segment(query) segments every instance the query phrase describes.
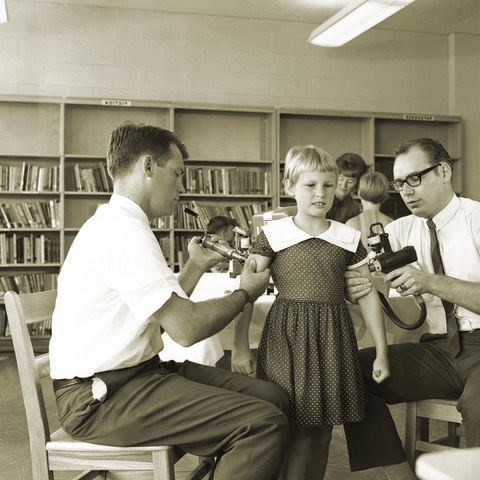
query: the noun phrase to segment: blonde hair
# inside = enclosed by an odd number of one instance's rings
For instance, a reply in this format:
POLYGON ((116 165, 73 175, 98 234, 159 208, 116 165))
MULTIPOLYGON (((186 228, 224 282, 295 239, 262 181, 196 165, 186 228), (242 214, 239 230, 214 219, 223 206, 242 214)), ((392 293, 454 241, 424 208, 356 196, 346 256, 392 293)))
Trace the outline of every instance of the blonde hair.
POLYGON ((389 182, 386 176, 379 172, 371 172, 363 175, 360 179, 358 191, 358 196, 364 200, 376 204, 380 204, 386 201, 389 196, 389 182))
POLYGON ((283 178, 283 182, 286 192, 296 184, 301 174, 309 172, 318 171, 323 173, 332 172, 338 177, 338 168, 336 163, 330 154, 321 148, 313 145, 295 146, 290 149, 286 155, 285 168, 283 178))

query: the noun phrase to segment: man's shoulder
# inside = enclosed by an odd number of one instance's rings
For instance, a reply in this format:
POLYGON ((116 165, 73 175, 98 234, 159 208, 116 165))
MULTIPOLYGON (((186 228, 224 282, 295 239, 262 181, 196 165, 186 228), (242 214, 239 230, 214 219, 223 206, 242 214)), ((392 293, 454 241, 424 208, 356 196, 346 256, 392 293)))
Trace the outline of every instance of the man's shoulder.
POLYGON ((469 198, 463 197, 459 197, 459 199, 460 205, 463 210, 467 212, 471 212, 480 213, 480 202, 469 198))

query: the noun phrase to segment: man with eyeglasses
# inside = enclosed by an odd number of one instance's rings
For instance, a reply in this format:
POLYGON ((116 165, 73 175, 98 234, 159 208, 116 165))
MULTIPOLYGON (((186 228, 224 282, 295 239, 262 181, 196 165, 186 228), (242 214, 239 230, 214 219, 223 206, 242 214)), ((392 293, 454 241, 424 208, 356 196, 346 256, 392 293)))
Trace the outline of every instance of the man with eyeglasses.
MULTIPOLYGON (((399 268, 385 275, 384 280, 402 296, 421 294, 427 306, 427 320, 430 330, 417 342, 389 346, 391 377, 379 385, 371 381, 372 363, 376 353, 370 348, 359 351, 369 401, 366 418, 362 422, 345 425, 352 472, 382 466, 389 479, 415 479, 407 463, 403 447, 387 405, 429 398, 459 398, 457 406, 462 415, 465 427, 467 448, 480 445, 480 203, 469 199, 456 197, 452 184, 453 161, 446 150, 437 140, 422 138, 401 144, 395 152, 394 178, 390 185, 398 191, 412 215, 400 218, 384 227, 394 251, 413 244, 418 256, 418 264, 399 268), (459 345, 454 349, 449 339, 456 326, 459 331, 459 345)), ((348 297, 354 302, 371 290, 367 278, 347 278, 348 297)))

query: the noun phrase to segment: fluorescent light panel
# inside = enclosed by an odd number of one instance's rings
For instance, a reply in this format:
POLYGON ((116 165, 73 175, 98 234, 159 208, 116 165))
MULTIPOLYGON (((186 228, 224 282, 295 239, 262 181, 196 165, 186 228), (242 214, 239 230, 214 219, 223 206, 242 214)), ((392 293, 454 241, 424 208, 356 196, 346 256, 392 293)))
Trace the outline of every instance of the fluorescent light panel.
POLYGON ((5 0, 0 0, 0 23, 5 23, 8 21, 6 9, 5 0))
POLYGON ((318 46, 335 47, 343 45, 397 12, 416 0, 357 0, 354 1, 313 31, 309 38, 309 42, 318 46))

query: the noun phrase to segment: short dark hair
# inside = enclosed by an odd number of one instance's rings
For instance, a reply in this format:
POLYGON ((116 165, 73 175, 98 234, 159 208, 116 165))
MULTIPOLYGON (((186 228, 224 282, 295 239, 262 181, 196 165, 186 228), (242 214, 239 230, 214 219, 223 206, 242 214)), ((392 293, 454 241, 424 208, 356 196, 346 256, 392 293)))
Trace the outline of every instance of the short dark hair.
POLYGON ((158 165, 162 166, 169 158, 169 152, 171 145, 175 145, 180 151, 184 159, 188 159, 188 152, 185 146, 175 134, 168 130, 159 127, 143 124, 137 124, 132 122, 128 122, 121 125, 114 130, 111 135, 107 152, 107 166, 110 176, 114 179, 128 174, 137 160, 143 155, 151 155, 158 165))
POLYGON ((427 154, 432 165, 445 161, 453 171, 453 161, 450 155, 439 141, 435 139, 425 137, 407 141, 396 148, 394 153, 396 158, 400 155, 408 153, 413 148, 418 148, 427 154))
POLYGON ((355 153, 348 152, 339 156, 336 161, 339 170, 339 174, 349 177, 355 178, 358 183, 361 176, 368 172, 368 167, 364 159, 360 155, 355 153))
POLYGON ((386 176, 380 172, 365 173, 360 179, 358 190, 358 196, 363 200, 376 204, 380 204, 386 201, 389 196, 389 182, 386 176))
POLYGON ((207 226, 207 233, 212 234, 217 234, 221 232, 226 228, 231 227, 236 227, 236 222, 229 217, 223 216, 215 216, 210 219, 207 226))

